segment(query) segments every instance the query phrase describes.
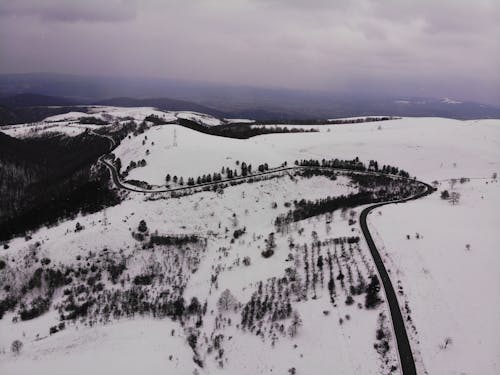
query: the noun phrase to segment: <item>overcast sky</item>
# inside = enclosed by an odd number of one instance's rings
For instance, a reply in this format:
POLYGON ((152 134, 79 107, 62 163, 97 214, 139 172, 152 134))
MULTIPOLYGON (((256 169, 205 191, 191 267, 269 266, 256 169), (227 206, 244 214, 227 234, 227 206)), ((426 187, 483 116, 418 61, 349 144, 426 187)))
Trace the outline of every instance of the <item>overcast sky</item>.
POLYGON ((500 0, 168 0, 0 0, 0 73, 42 72, 163 77, 265 86, 342 91, 376 86, 382 92, 404 95, 445 96, 500 104, 500 0))

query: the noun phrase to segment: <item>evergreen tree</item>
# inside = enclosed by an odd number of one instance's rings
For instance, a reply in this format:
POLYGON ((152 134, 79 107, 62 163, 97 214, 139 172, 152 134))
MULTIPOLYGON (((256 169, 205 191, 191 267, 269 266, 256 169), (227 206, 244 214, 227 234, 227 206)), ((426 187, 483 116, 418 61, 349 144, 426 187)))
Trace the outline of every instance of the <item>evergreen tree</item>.
POLYGON ((379 305, 382 301, 379 296, 378 294, 380 290, 380 283, 377 276, 373 275, 367 288, 367 291, 365 299, 365 308, 369 309, 373 309, 379 305))
POLYGON ((145 221, 146 220, 141 220, 138 227, 139 232, 145 233, 148 230, 147 225, 145 221))

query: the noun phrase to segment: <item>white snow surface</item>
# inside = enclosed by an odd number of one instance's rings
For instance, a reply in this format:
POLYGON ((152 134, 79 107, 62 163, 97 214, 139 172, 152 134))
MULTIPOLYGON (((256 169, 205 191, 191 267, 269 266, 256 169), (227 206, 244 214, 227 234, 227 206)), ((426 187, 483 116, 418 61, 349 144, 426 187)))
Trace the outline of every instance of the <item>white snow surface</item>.
MULTIPOLYGON (((168 374, 191 375, 196 366, 192 361, 192 353, 189 347, 185 345, 185 338, 179 334, 171 336, 171 329, 178 329, 178 325, 171 321, 143 318, 114 322, 107 325, 90 328, 85 326, 71 327, 56 335, 50 336, 39 341, 26 344, 21 358, 13 356, 2 356, 0 367, 2 374, 14 375, 43 374, 61 375, 116 374, 135 375, 140 373, 149 374, 168 374)), ((7 317, 0 321, 2 329, 2 340, 7 337, 21 337, 33 330, 33 323, 39 323, 45 316, 35 321, 20 323, 13 327, 5 327, 7 317)))
POLYGON ((395 165, 426 181, 462 177, 486 177, 500 169, 500 120, 485 120, 463 121, 439 118, 405 118, 371 123, 313 126, 321 132, 312 133, 272 134, 241 140, 211 136, 173 125, 154 127, 138 137, 123 143, 115 151, 115 155, 121 158, 123 166, 143 158, 148 162, 145 167, 132 170, 130 178, 145 181, 153 185, 163 185, 166 174, 188 177, 196 177, 208 173, 219 172, 222 166, 236 167, 235 161, 244 161, 254 166, 266 162, 271 166, 277 166, 287 160, 289 164, 298 159, 347 158, 351 159, 359 156, 362 161, 377 160, 379 165, 388 164, 395 165), (177 135, 177 147, 173 147, 174 129, 177 135), (146 135, 148 139, 145 146, 141 145, 146 135), (145 154, 149 148, 150 154, 145 154))
MULTIPOLYGON (((407 326, 419 373, 451 375, 499 374, 500 281, 499 224, 500 183, 490 178, 493 172, 500 172, 500 120, 461 121, 437 118, 405 118, 383 122, 317 126, 320 133, 273 134, 241 140, 210 136, 174 125, 155 126, 138 136, 125 139, 114 152, 124 165, 145 158, 147 166, 131 170, 129 177, 162 186, 166 174, 191 177, 220 171, 223 166, 236 168, 236 159, 256 166, 266 161, 271 167, 297 159, 354 158, 399 166, 425 181, 440 180, 439 190, 447 189, 462 193, 460 203, 454 206, 439 198, 439 193, 405 204, 385 206, 370 215, 369 224, 396 288, 401 287, 400 306, 409 305, 411 321, 407 326), (471 181, 451 187, 448 178, 469 177, 471 181), (447 336, 452 342, 443 348, 447 336), (174 130, 178 145, 173 147, 174 130)), ((334 213, 331 225, 323 216, 302 221, 287 235, 277 235, 277 253, 267 260, 259 255, 276 216, 289 210, 283 205, 296 199, 315 199, 352 192, 354 188, 346 178, 340 176, 335 182, 323 177, 296 180, 285 177, 226 188, 223 194, 204 192, 176 199, 149 200, 142 194, 131 194, 118 206, 36 231, 28 242, 23 238, 12 239, 0 255, 23 274, 23 262, 35 242, 41 243, 38 258, 49 257, 53 263, 78 264, 76 257, 107 248, 110 253, 120 253, 137 260, 127 270, 132 278, 146 266, 149 255, 131 235, 142 218, 151 230, 166 234, 196 233, 208 237, 208 245, 198 270, 190 276, 185 293, 186 301, 195 296, 208 302, 208 311, 214 310, 221 291, 228 288, 242 304, 249 300, 258 282, 273 277, 282 277, 285 269, 289 237, 297 244, 310 243, 312 230, 322 239, 361 234, 358 225, 350 226, 340 212, 334 213), (224 230, 227 226, 230 235, 237 228, 246 227, 246 234, 230 245, 224 230), (220 267, 217 290, 209 283, 214 267, 220 267), (251 266, 235 265, 244 256, 251 257, 251 266), (80 222, 85 229, 75 233, 75 222, 80 222)), ((193 353, 179 324, 168 319, 157 320, 141 317, 90 327, 78 323, 48 337, 48 328, 59 320, 55 310, 28 322, 13 323, 11 312, 0 321, 0 374, 76 374, 143 373, 193 374, 196 367, 192 361, 193 353), (22 339, 25 348, 18 357, 8 352, 13 339, 22 339)), ((199 374, 285 374, 294 366, 298 373, 381 374, 390 372, 373 348, 378 314, 388 314, 386 302, 373 312, 357 308, 363 296, 355 297, 355 305, 346 306, 342 294, 333 308, 325 290, 320 290, 317 299, 310 298, 294 306, 303 319, 303 328, 295 338, 280 338, 274 347, 254 334, 237 329, 234 323, 219 330, 214 328, 213 315, 208 314, 202 329, 206 334, 223 332, 226 361, 222 370, 209 356, 199 374)), ((398 363, 393 336, 387 362, 389 366, 398 363)), ((118 116, 137 113, 147 117, 149 109, 121 109, 118 116)), ((359 257, 371 259, 365 243, 361 240, 359 257)), ((235 323, 241 319, 239 314, 228 314, 235 323)))
POLYGON ((209 127, 221 125, 223 123, 221 120, 209 115, 196 112, 185 111, 183 112, 176 112, 176 117, 180 119, 187 119, 209 127))
POLYGON ((246 119, 234 118, 226 118, 223 120, 227 123, 231 123, 229 124, 236 123, 248 123, 250 124, 255 122, 255 120, 246 119))
MULTIPOLYGON (((208 299, 208 311, 217 309, 216 302, 222 290, 229 288, 241 303, 245 303, 256 289, 257 282, 285 274, 288 238, 294 238, 298 244, 308 243, 313 230, 322 238, 357 235, 339 214, 333 216, 334 226, 326 225, 324 218, 307 220, 297 226, 306 229, 300 236, 295 231, 286 236, 277 236, 278 252, 271 258, 265 259, 259 255, 265 245, 264 240, 273 229, 273 221, 277 214, 288 211, 284 203, 296 199, 317 199, 329 195, 347 194, 354 190, 347 178, 339 177, 335 182, 321 176, 297 181, 285 177, 227 189, 222 197, 210 191, 176 199, 149 201, 140 194, 133 194, 125 202, 102 212, 70 220, 54 227, 38 230, 29 242, 20 237, 9 242, 10 247, 5 253, 20 268, 35 241, 41 243, 38 257, 47 257, 56 263, 77 264, 76 257, 107 248, 109 253, 121 252, 128 257, 144 258, 144 263, 128 263, 128 271, 132 277, 144 268, 149 256, 131 236, 131 229, 137 228, 139 219, 145 219, 151 231, 157 230, 161 233, 196 233, 209 236, 208 249, 197 272, 191 275, 185 294, 186 301, 195 295, 201 300, 208 299), (247 234, 229 247, 228 255, 221 258, 221 246, 228 246, 228 237, 223 235, 225 226, 230 228, 230 235, 235 228, 247 227, 247 234), (222 266, 216 291, 209 281, 214 267, 222 266), (252 264, 248 267, 234 265, 244 256, 250 256, 252 264), (76 221, 85 226, 81 232, 74 232, 76 221), (277 203, 277 209, 271 209, 273 201, 277 203)), ((163 372, 191 374, 194 369, 191 350, 184 337, 168 336, 172 326, 180 335, 183 328, 167 319, 153 321, 148 318, 135 318, 131 323, 126 320, 103 327, 99 325, 92 328, 78 324, 47 338, 48 328, 57 322, 57 314, 48 313, 34 320, 12 324, 10 313, 0 321, 0 358, 0 373, 29 374, 35 366, 40 374, 62 373, 72 364, 77 368, 76 373, 106 374, 110 371, 128 374, 137 370, 137 361, 145 360, 144 371, 152 374, 163 372), (23 351, 18 357, 9 353, 10 343, 16 338, 25 342, 23 351), (168 358, 171 353, 175 359, 172 364, 168 358), (43 340, 35 341, 37 333, 43 340)), ((356 305, 346 306, 341 294, 337 307, 333 307, 324 288, 315 300, 298 304, 296 308, 302 317, 304 328, 295 339, 280 338, 273 349, 269 341, 235 328, 234 324, 221 330, 214 329, 213 315, 208 314, 202 329, 208 336, 213 329, 229 338, 224 345, 227 360, 224 367, 228 373, 249 374, 276 372, 285 373, 293 366, 300 372, 306 372, 315 365, 320 373, 327 373, 333 368, 345 373, 378 374, 383 365, 373 347, 378 313, 387 312, 385 303, 374 311, 360 310, 356 305), (331 313, 327 316, 323 314, 324 309, 331 313)), ((208 357, 199 373, 214 374, 222 370, 208 357)), ((388 363, 397 363, 392 343, 388 363)), ((234 322, 239 322, 241 315, 228 314, 234 322)), ((355 303, 363 303, 363 296, 358 296, 355 303)))
POLYGON ((500 239, 498 228, 500 221, 500 181, 488 179, 477 179, 462 184, 458 182, 451 190, 449 181, 443 181, 439 188, 461 193, 460 204, 452 205, 435 194, 420 200, 400 205, 389 205, 380 209, 381 214, 372 213, 369 218, 369 224, 373 230, 377 245, 382 251, 385 263, 392 271, 392 281, 400 280, 405 292, 404 296, 400 295, 400 307, 408 302, 413 323, 417 331, 412 344, 421 351, 421 370, 433 374, 477 374, 492 375, 500 373, 500 337, 498 333, 500 325, 500 258, 498 247, 500 239), (446 338, 451 338, 451 343, 443 349, 446 338))
MULTIPOLYGON (((125 122, 130 120, 134 120, 138 123, 142 122, 148 115, 155 115, 168 122, 173 122, 181 118, 191 120, 208 127, 220 125, 226 123, 212 116, 195 112, 183 111, 164 111, 151 107, 125 107, 103 106, 81 106, 88 112, 72 112, 48 117, 41 121, 36 123, 3 126, 0 130, 8 135, 19 138, 40 135, 49 132, 58 132, 70 136, 74 136, 82 133, 88 128, 93 129, 104 125, 83 124, 79 124, 79 119, 87 117, 94 117, 100 120, 104 120, 111 124, 115 122, 125 122)), ((228 120, 229 123, 234 122, 253 122, 252 120, 238 119, 228 120)))

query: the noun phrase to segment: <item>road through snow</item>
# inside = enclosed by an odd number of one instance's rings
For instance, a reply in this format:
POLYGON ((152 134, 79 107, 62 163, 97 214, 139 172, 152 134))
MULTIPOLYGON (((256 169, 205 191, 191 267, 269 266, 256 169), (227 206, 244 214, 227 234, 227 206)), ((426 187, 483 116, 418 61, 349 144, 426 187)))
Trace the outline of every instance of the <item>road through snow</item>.
MULTIPOLYGON (((417 180, 416 182, 426 187, 425 191, 404 199, 377 203, 364 208, 360 215, 360 226, 382 282, 390 311, 393 328, 396 339, 402 375, 416 375, 416 367, 408 336, 395 291, 385 266, 368 228, 367 221, 367 215, 375 209, 384 205, 402 203, 429 195, 434 191, 434 188, 428 184, 417 180)), ((304 166, 281 167, 260 173, 247 176, 242 176, 222 181, 210 182, 189 186, 174 188, 168 188, 156 190, 150 190, 130 187, 123 184, 114 165, 109 162, 105 159, 107 155, 102 155, 98 161, 105 165, 110 171, 114 185, 119 188, 134 192, 146 194, 150 193, 171 192, 191 189, 199 187, 212 186, 226 182, 244 180, 270 174, 293 170, 309 168, 304 166)), ((110 141, 110 153, 115 146, 114 140, 110 137, 98 134, 93 132, 94 135, 104 137, 110 141)), ((357 172, 348 170, 353 172, 375 175, 382 175, 382 173, 376 172, 357 172)), ((340 171, 349 171, 344 169, 340 169, 323 167, 340 171)), ((397 177, 406 180, 411 180, 407 178, 397 177)))

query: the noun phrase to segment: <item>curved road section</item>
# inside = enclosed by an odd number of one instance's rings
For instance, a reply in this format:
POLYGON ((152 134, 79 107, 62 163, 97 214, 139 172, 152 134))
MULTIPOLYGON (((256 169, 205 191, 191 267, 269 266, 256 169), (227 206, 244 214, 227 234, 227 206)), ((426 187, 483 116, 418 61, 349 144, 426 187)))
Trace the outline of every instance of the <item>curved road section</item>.
POLYGON ((361 212, 360 219, 360 226, 376 266, 383 285, 389 306, 400 359, 401 371, 403 375, 417 375, 414 359, 406 329, 395 291, 387 271, 369 230, 367 223, 367 215, 375 209, 388 204, 398 203, 402 203, 410 200, 414 200, 430 194, 435 190, 429 185, 420 181, 420 183, 426 187, 426 190, 414 196, 400 200, 378 203, 367 207, 361 212))
MULTIPOLYGON (((377 208, 390 204, 402 203, 429 195, 434 191, 434 188, 428 184, 420 181, 416 181, 426 188, 424 191, 413 196, 399 200, 378 203, 364 208, 360 215, 360 226, 370 251, 383 285, 390 311, 394 331, 396 338, 401 367, 401 371, 403 375, 417 375, 414 359, 406 329, 395 291, 387 271, 369 230, 367 223, 367 218, 368 214, 377 208)), ((304 168, 308 168, 303 166, 296 166, 276 168, 265 172, 248 176, 241 176, 229 180, 210 182, 189 186, 168 189, 150 190, 131 187, 123 184, 117 171, 114 165, 105 159, 106 155, 103 155, 97 160, 106 166, 110 171, 113 182, 117 187, 131 191, 141 193, 149 193, 170 192, 206 186, 215 185, 221 183, 252 178, 268 174, 304 168)), ((116 144, 110 136, 105 136, 92 132, 94 134, 98 136, 107 138, 110 142, 110 153, 116 144)), ((376 174, 381 174, 377 172, 359 172, 357 173, 376 174)), ((405 180, 410 180, 407 178, 398 177, 405 180)), ((338 169, 340 172, 344 169, 338 169)))

